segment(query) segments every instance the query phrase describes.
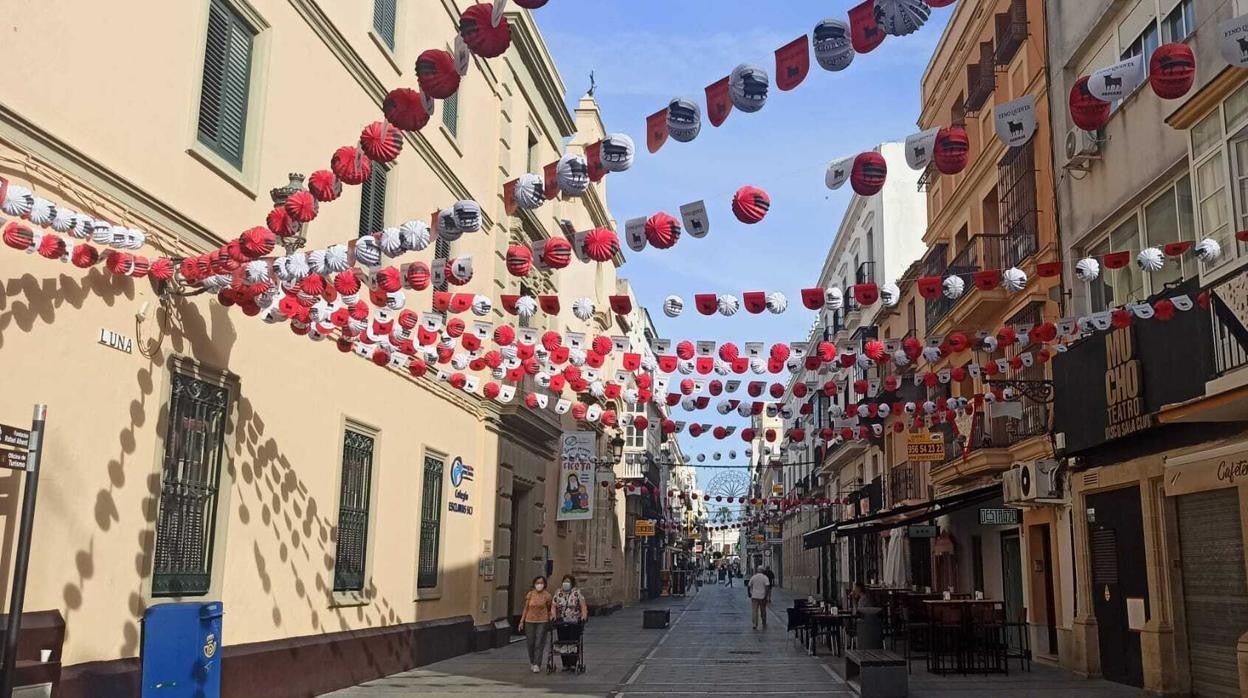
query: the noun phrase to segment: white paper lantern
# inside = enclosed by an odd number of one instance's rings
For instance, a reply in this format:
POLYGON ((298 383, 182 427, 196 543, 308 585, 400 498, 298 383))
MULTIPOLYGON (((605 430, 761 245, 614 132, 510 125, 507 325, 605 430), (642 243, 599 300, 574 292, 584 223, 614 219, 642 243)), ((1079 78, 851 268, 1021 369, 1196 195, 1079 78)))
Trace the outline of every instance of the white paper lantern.
POLYGON ((876 21, 885 34, 896 36, 902 36, 910 34, 916 31, 926 23, 930 15, 930 8, 924 0, 876 0, 874 15, 876 21))
POLYGON ((1163 253, 1159 248, 1153 247, 1148 247, 1140 251, 1137 256, 1136 262, 1140 269, 1146 272, 1153 272, 1160 271, 1164 266, 1165 262, 1163 253))
POLYGON ((946 298, 951 300, 955 300, 961 297, 965 290, 965 282, 960 276, 954 275, 950 275, 944 279, 942 283, 943 293, 946 298))
POLYGON ((567 196, 581 196, 587 191, 590 181, 587 161, 581 154, 567 153, 558 160, 556 171, 560 191, 567 196))
POLYGON ((355 246, 355 258, 357 262, 369 267, 375 267, 381 265, 381 257, 382 253, 378 241, 375 236, 368 235, 357 239, 355 246))
POLYGON ((593 317, 595 310, 595 305, 593 301, 586 297, 582 297, 573 302, 572 308, 574 316, 583 321, 588 321, 593 317))
POLYGON ((628 170, 633 164, 635 153, 635 146, 633 140, 625 133, 612 133, 602 140, 601 149, 601 161, 604 169, 608 172, 622 172, 628 170))
POLYGON ((538 309, 538 303, 532 296, 521 296, 516 303, 516 311, 518 316, 522 319, 527 320, 533 318, 538 309))
POLYGON ((666 316, 670 318, 676 318, 682 314, 684 306, 683 300, 678 296, 674 295, 670 295, 663 301, 663 311, 666 316))
POLYGON ((850 27, 846 22, 840 19, 829 18, 821 21, 815 26, 813 33, 813 48, 816 60, 821 67, 830 71, 841 71, 848 67, 854 59, 855 51, 852 45, 850 27))
POLYGON ((1208 264, 1217 260, 1221 255, 1221 246, 1217 241, 1211 238, 1204 238, 1195 245, 1196 255, 1201 262, 1208 264))
POLYGON ((908 354, 903 350, 897 349, 892 356, 894 364, 899 367, 905 367, 909 365, 910 361, 908 354))
POLYGON ((688 142, 694 140, 700 131, 701 121, 701 111, 696 101, 682 98, 675 98, 670 101, 667 116, 667 123, 669 135, 678 142, 688 142))
POLYGON ((844 305, 844 296, 842 290, 836 287, 830 287, 825 290, 825 308, 833 310, 840 310, 844 305))
POLYGON ((489 314, 492 309, 492 301, 486 296, 477 294, 474 297, 471 308, 472 314, 483 317, 489 314))
POLYGON ((584 349, 574 348, 569 350, 568 360, 572 365, 580 367, 585 365, 588 357, 587 353, 584 349))
POLYGON ((383 253, 388 257, 393 258, 402 254, 405 250, 403 244, 401 230, 397 227, 385 227, 377 236, 378 243, 383 253))
POLYGON ((431 240, 430 230, 427 223, 417 220, 411 220, 402 224, 399 229, 401 243, 404 250, 418 252, 427 248, 431 240))
POLYGON ((1002 272, 1001 286, 1007 290, 1013 292, 1019 292, 1027 285, 1027 274, 1017 267, 1011 267, 1002 272))
POLYGON ((925 361, 929 363, 934 363, 940 360, 941 354, 939 347, 926 346, 922 350, 922 355, 925 361))
POLYGON ((541 207, 546 202, 545 191, 545 181, 541 175, 530 173, 523 173, 518 179, 514 195, 517 206, 523 209, 530 210, 541 207))
POLYGON ((725 317, 730 317, 736 314, 739 308, 739 301, 735 296, 728 294, 722 294, 717 297, 717 302, 718 312, 725 317))
POLYGON ((894 307, 899 303, 901 296, 901 292, 899 286, 894 282, 889 282, 880 287, 880 296, 883 303, 886 307, 894 307))
POLYGON ((786 296, 782 293, 777 291, 769 294, 766 299, 766 306, 769 312, 775 314, 779 314, 785 312, 788 306, 788 301, 786 296))
POLYGON ((9 184, 3 202, 0 202, 0 208, 8 215, 21 217, 27 215, 33 207, 35 198, 29 189, 15 184, 9 184))
POLYGON ((677 367, 679 372, 684 375, 689 375, 693 373, 695 369, 695 362, 692 360, 682 360, 684 359, 678 361, 677 367))
POLYGON ((769 72, 759 66, 747 64, 740 64, 729 74, 729 96, 735 108, 746 113, 752 113, 761 110, 767 99, 770 82, 769 72))
POLYGON ((1078 279, 1085 282, 1090 282, 1096 280, 1100 274, 1100 264, 1095 258, 1089 257, 1085 257, 1077 262, 1075 266, 1075 273, 1078 279))

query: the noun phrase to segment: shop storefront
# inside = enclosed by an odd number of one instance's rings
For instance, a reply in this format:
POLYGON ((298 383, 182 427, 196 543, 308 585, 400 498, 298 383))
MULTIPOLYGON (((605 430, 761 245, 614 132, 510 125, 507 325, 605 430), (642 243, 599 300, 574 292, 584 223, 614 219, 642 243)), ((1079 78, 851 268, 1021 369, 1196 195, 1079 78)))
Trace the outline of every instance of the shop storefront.
MULTIPOLYGON (((1245 596, 1243 545, 1245 519, 1239 495, 1241 462, 1248 462, 1248 444, 1243 444, 1247 416, 1228 409, 1218 397, 1206 397, 1206 385, 1216 378, 1212 337, 1226 328, 1216 298, 1211 310, 1198 308, 1180 313, 1167 323, 1145 322, 1097 333, 1079 342, 1054 361, 1057 416, 1054 425, 1071 481, 1077 590, 1069 663, 1078 671, 1154 691, 1218 695, 1240 695, 1240 666, 1248 667, 1248 644, 1240 651, 1240 638, 1248 629, 1248 600, 1245 596)), ((1194 281, 1178 289, 1197 295, 1194 281)))

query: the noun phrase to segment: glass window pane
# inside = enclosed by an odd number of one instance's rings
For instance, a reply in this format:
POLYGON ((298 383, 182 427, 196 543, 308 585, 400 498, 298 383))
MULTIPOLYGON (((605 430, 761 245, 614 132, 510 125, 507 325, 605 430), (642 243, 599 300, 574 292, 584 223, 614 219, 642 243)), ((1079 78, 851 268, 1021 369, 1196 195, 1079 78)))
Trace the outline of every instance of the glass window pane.
MULTIPOLYGON (((1146 244, 1151 247, 1161 247, 1166 244, 1181 239, 1174 189, 1171 189, 1147 205, 1144 209, 1146 244)), ((1156 293, 1162 289, 1165 283, 1180 279, 1183 274, 1182 258, 1166 257, 1164 269, 1147 275, 1149 293, 1156 293)))
POLYGON ((1178 215, 1180 230, 1180 239, 1189 240, 1195 240, 1195 229, 1191 181, 1190 176, 1185 175, 1176 183, 1176 191, 1178 215))
POLYGON ((1224 103, 1224 108, 1226 123, 1228 133, 1235 131, 1248 115, 1248 84, 1237 89, 1224 103))
POLYGON ((1225 173, 1222 153, 1220 152, 1196 167, 1196 196, 1200 219, 1200 237, 1212 237, 1228 249, 1229 225, 1225 189, 1225 173))
MULTIPOLYGON (((1142 272, 1132 263, 1120 269, 1115 270, 1103 269, 1103 274, 1109 277, 1114 289, 1115 303, 1119 304, 1144 297, 1142 272)), ((1111 232, 1109 239, 1110 251, 1132 251, 1132 258, 1140 244, 1140 233, 1136 218, 1134 216, 1111 232)))
MULTIPOLYGON (((1219 143, 1222 137, 1222 132, 1219 115, 1215 112, 1204 119, 1193 127, 1191 132, 1193 155, 1199 156, 1207 152, 1219 143)), ((1227 104, 1229 114, 1229 100, 1227 104)))

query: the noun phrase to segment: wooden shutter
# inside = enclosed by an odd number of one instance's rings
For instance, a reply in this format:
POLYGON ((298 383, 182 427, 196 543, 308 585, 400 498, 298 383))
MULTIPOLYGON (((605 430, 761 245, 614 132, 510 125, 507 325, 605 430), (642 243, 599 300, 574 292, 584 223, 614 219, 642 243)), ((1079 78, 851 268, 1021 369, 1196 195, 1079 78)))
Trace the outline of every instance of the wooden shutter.
POLYGON ((198 123, 198 139, 235 166, 241 167, 244 147, 254 31, 219 0, 210 0, 209 15, 198 123))
POLYGON ((395 49, 396 5, 398 0, 374 0, 374 9, 373 26, 374 30, 390 49, 395 49))
POLYGON ((363 184, 361 191, 361 201, 360 220, 358 233, 360 237, 378 232, 384 228, 386 213, 386 186, 387 170, 381 165, 374 163, 369 177, 363 184))
POLYGON ((452 136, 457 136, 458 118, 458 92, 453 94, 442 102, 441 107, 441 111, 443 123, 452 136))

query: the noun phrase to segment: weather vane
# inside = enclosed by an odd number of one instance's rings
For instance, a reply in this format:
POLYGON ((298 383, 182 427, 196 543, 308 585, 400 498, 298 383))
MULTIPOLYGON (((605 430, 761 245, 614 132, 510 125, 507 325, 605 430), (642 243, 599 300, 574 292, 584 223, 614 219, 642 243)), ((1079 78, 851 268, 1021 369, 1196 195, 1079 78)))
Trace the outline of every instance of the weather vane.
POLYGON ((596 85, 594 71, 591 70, 589 74, 590 86, 587 94, 592 97, 593 97, 596 89, 596 85))

